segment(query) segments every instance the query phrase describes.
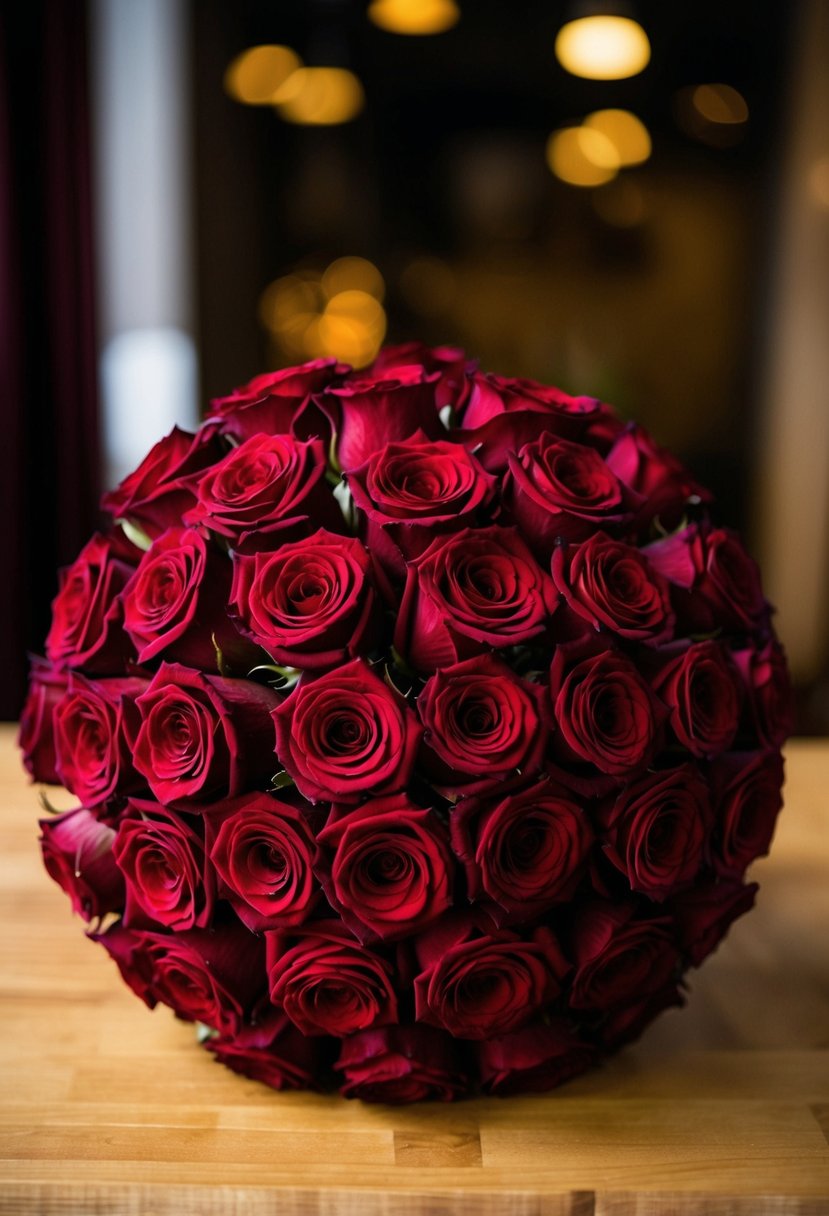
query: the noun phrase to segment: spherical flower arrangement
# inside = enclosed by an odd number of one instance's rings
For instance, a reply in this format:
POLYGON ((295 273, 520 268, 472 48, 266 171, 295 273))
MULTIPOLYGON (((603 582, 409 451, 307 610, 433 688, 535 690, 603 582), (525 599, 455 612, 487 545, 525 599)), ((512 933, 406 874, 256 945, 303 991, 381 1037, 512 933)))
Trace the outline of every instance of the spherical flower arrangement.
POLYGON ((226 1066, 278 1088, 338 1088, 344 1096, 384 1102, 549 1090, 637 1036, 660 1011, 683 1003, 684 972, 699 965, 756 897, 745 869, 768 850, 781 801, 782 745, 792 722, 788 676, 755 565, 736 536, 710 518, 710 496, 675 458, 601 402, 525 380, 482 373, 459 349, 388 348, 362 373, 327 359, 261 376, 213 405, 196 435, 174 429, 101 504, 113 519, 62 574, 43 659, 35 659, 19 739, 32 777, 67 786, 80 806, 41 821, 44 863, 139 997, 200 1025, 202 1042, 226 1066))

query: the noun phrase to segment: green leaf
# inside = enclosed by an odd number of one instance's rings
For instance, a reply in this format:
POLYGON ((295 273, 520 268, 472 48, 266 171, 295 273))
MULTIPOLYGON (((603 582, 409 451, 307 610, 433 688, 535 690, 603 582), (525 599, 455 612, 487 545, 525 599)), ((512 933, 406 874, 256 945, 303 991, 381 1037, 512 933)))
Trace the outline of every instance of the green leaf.
POLYGON ((152 541, 148 534, 139 526, 126 518, 117 521, 129 541, 142 551, 146 551, 150 549, 152 541))
POLYGON ((211 638, 215 653, 218 673, 222 676, 227 678, 231 673, 225 662, 223 653, 217 642, 215 633, 212 633, 211 638))
POLYGON ((329 444, 328 459, 329 468, 336 473, 338 477, 342 474, 342 467, 339 462, 337 454, 337 446, 338 436, 336 432, 332 429, 331 439, 329 444))
POLYGON ((287 772, 283 770, 273 776, 270 789, 276 790, 286 788, 294 784, 293 780, 287 772))
POLYGON ((202 1044, 208 1041, 219 1037, 218 1031, 203 1023, 197 1021, 195 1024, 196 1037, 197 1043, 202 1044))

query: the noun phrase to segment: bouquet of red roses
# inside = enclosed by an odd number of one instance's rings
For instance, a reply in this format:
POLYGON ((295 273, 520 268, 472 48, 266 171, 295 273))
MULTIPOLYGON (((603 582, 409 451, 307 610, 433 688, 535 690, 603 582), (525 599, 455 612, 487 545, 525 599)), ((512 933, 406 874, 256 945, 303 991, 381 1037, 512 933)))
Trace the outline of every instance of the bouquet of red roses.
POLYGON ((532 382, 482 373, 458 349, 389 348, 363 373, 326 359, 264 376, 216 402, 196 435, 174 429, 102 503, 114 519, 62 574, 43 660, 35 660, 20 735, 26 763, 36 780, 65 784, 81 805, 41 821, 44 862, 137 995, 201 1025, 204 1044, 227 1066, 279 1088, 339 1086, 345 1096, 387 1101, 549 1089, 636 1036, 659 1011, 682 1002, 682 974, 700 963, 756 895, 744 871, 771 843, 784 772, 779 748, 791 726, 788 678, 755 565, 735 536, 709 519, 709 496, 678 461, 604 404, 532 382))

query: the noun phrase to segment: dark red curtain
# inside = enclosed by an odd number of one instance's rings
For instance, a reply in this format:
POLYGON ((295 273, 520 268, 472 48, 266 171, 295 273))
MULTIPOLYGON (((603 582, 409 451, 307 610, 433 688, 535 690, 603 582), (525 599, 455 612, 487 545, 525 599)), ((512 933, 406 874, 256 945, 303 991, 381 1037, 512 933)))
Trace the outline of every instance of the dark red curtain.
POLYGON ((86 5, 68 0, 28 0, 0 5, 0 410, 0 521, 4 554, 0 568, 0 717, 16 718, 24 695, 27 651, 40 651, 49 621, 49 602, 56 589, 56 568, 71 561, 96 525, 99 452, 94 319, 86 5))

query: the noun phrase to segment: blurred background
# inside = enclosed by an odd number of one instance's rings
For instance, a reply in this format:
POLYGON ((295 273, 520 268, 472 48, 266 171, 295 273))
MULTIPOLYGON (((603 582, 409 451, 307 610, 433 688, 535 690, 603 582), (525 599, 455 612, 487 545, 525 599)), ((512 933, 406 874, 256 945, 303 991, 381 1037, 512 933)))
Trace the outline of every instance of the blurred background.
POLYGON ((605 3, 510 0, 7 0, 0 11, 0 489, 7 570, 0 622, 3 671, 0 714, 15 717, 23 696, 26 651, 41 647, 58 565, 71 561, 97 522, 97 494, 128 471, 173 423, 194 427, 208 399, 264 370, 327 354, 365 366, 384 341, 461 344, 488 369, 536 378, 611 401, 679 453, 717 495, 719 519, 742 530, 762 567, 796 679, 802 733, 829 732, 829 0, 781 4, 754 0, 605 3))

